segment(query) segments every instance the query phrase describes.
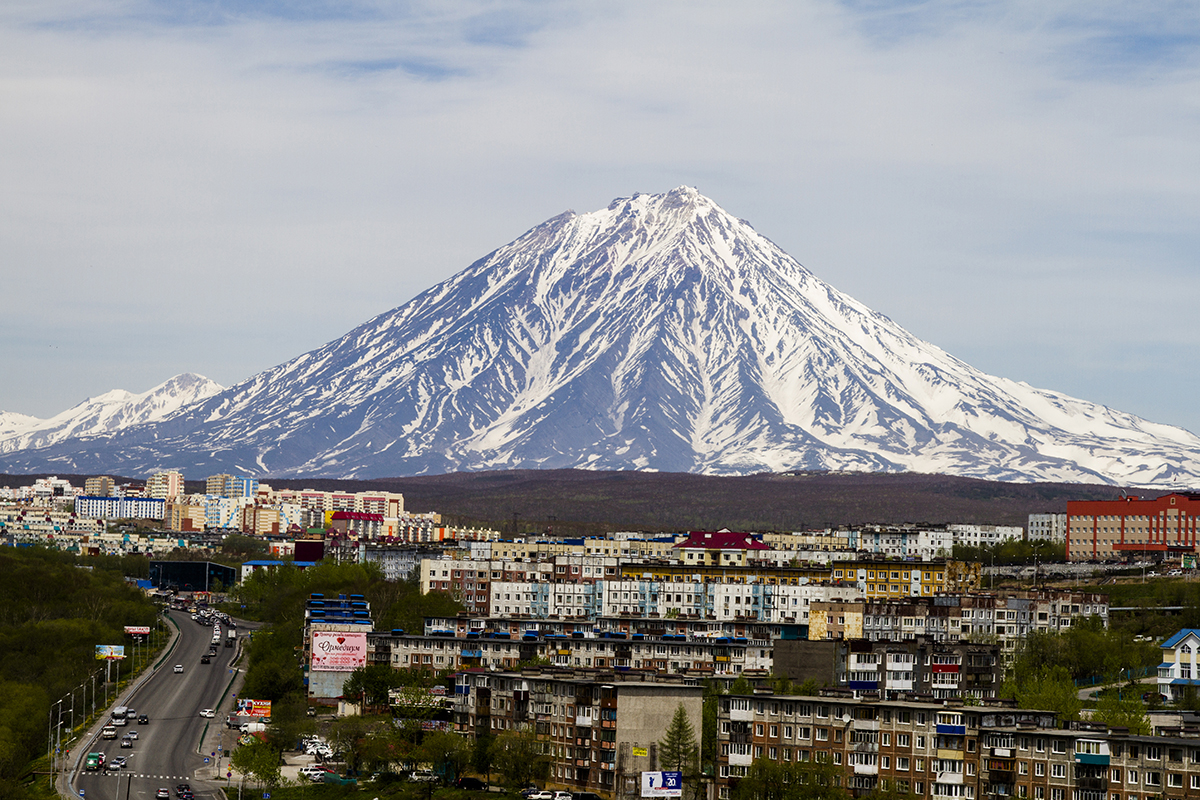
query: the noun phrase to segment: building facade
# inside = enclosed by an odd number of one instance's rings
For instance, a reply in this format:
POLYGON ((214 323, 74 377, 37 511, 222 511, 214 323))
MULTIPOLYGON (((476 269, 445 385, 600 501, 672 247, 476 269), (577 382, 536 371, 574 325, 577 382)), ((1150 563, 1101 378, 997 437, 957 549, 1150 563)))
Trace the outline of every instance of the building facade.
POLYGON ((1066 555, 1069 561, 1086 561, 1135 558, 1172 559, 1196 552, 1197 520, 1200 515, 1200 494, 1176 492, 1151 499, 1130 496, 1110 501, 1067 501, 1066 555))

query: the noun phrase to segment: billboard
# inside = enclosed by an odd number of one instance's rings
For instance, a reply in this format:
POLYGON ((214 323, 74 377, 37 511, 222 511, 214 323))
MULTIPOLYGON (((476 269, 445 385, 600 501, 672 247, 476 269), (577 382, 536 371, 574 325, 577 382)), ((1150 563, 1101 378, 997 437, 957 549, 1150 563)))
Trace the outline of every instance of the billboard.
POLYGON ((310 668, 315 671, 342 672, 349 672, 366 665, 367 640, 366 632, 354 632, 321 631, 312 633, 311 661, 310 668))
POLYGON ((238 715, 257 717, 269 717, 271 714, 271 701, 255 700, 251 699, 239 698, 237 701, 237 711, 238 715))
POLYGON ((150 626, 125 626, 123 631, 127 634, 138 635, 148 635, 150 632, 150 626))
POLYGON ((682 796, 682 772, 652 772, 642 771, 641 776, 641 797, 648 798, 678 798, 682 796))
POLYGON ((95 660, 117 660, 125 658, 124 645, 96 645, 95 656, 95 660))

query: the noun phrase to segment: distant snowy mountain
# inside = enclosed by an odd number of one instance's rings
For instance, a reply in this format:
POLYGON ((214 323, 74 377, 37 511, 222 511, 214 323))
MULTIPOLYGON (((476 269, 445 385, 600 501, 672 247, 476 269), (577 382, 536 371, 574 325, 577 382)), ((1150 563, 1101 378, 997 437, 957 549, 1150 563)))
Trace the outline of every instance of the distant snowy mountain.
POLYGON ((8 412, 0 412, 0 453, 37 449, 59 442, 114 433, 141 424, 161 421, 183 408, 215 395, 224 389, 218 384, 202 376, 187 373, 176 376, 141 395, 118 389, 87 400, 64 412, 46 420, 8 412))
POLYGON ((150 424, 137 424, 110 435, 40 444, 0 457, 3 469, 144 472, 169 463, 201 475, 224 470, 278 476, 375 477, 503 468, 636 469, 720 474, 819 469, 932 472, 1013 481, 1089 481, 1137 485, 1194 484, 1200 475, 1200 438, 1184 430, 979 372, 824 283, 767 239, 691 188, 619 199, 602 211, 556 216, 400 307, 370 320, 341 338, 150 424))

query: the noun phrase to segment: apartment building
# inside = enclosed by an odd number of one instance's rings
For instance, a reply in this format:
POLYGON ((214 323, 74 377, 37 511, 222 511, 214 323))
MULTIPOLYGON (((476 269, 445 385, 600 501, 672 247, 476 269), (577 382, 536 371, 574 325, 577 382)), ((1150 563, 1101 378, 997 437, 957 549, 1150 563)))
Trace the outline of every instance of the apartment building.
POLYGON ((839 783, 857 798, 886 787, 922 798, 1031 798, 1035 800, 1177 800, 1200 793, 1200 738, 1163 730, 1155 737, 1131 736, 1124 730, 1091 723, 1074 723, 1063 729, 1052 712, 1017 709, 1002 701, 986 701, 974 706, 909 700, 859 700, 830 691, 816 697, 763 695, 721 697, 718 702, 718 798, 726 798, 756 760, 765 759, 786 765, 814 761, 833 765, 839 783))
POLYGON ((1054 544, 1066 543, 1067 513, 1043 513, 1029 514, 1026 538, 1030 541, 1047 541, 1054 544))
POLYGON ((629 672, 556 670, 543 668, 512 672, 463 671, 456 676, 454 718, 456 730, 471 738, 513 730, 533 731, 552 763, 547 788, 597 792, 607 797, 640 795, 640 772, 657 769, 657 747, 681 704, 696 732, 702 729, 702 688, 698 682, 678 676, 657 676, 629 672))
POLYGON ((1170 559, 1196 553, 1197 533, 1197 518, 1200 514, 1200 493, 1175 492, 1150 499, 1130 496, 1110 501, 1067 501, 1066 556, 1069 561, 1085 561, 1134 558, 1170 559))
POLYGON ((172 470, 152 474, 146 482, 144 493, 145 497, 166 501, 186 494, 184 486, 184 476, 180 472, 172 470))
POLYGON ((808 639, 830 639, 908 640, 925 634, 936 641, 949 641, 995 639, 1006 653, 1014 653, 1022 640, 1032 631, 1058 632, 1091 617, 1098 617, 1106 627, 1108 620, 1108 597, 1103 594, 1050 590, 990 594, 947 594, 934 597, 883 601, 862 600, 817 602, 810 605, 808 639))
POLYGON ((97 476, 85 479, 84 489, 83 494, 90 496, 110 496, 115 493, 116 484, 113 478, 109 476, 97 476))
POLYGON ((923 635, 911 639, 897 640, 778 640, 774 642, 773 673, 783 675, 798 683, 811 678, 852 691, 856 697, 871 696, 894 699, 900 693, 939 699, 963 698, 986 699, 995 697, 1003 678, 1003 663, 1000 645, 995 643, 947 642, 923 635))
POLYGON ((144 497, 94 497, 80 496, 75 498, 75 512, 78 517, 88 517, 96 519, 147 519, 160 520, 165 518, 166 500, 144 497))

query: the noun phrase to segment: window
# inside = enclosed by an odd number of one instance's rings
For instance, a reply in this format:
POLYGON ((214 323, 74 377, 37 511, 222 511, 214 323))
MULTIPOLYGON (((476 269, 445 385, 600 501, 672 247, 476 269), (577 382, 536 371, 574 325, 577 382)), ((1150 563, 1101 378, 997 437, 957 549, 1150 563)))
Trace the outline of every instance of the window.
POLYGON ((1045 763, 1041 762, 1034 762, 1034 772, 1035 776, 1041 777, 1045 775, 1045 763))
POLYGON ((1061 763, 1055 763, 1051 765, 1051 777, 1056 778, 1066 778, 1066 765, 1061 763))

